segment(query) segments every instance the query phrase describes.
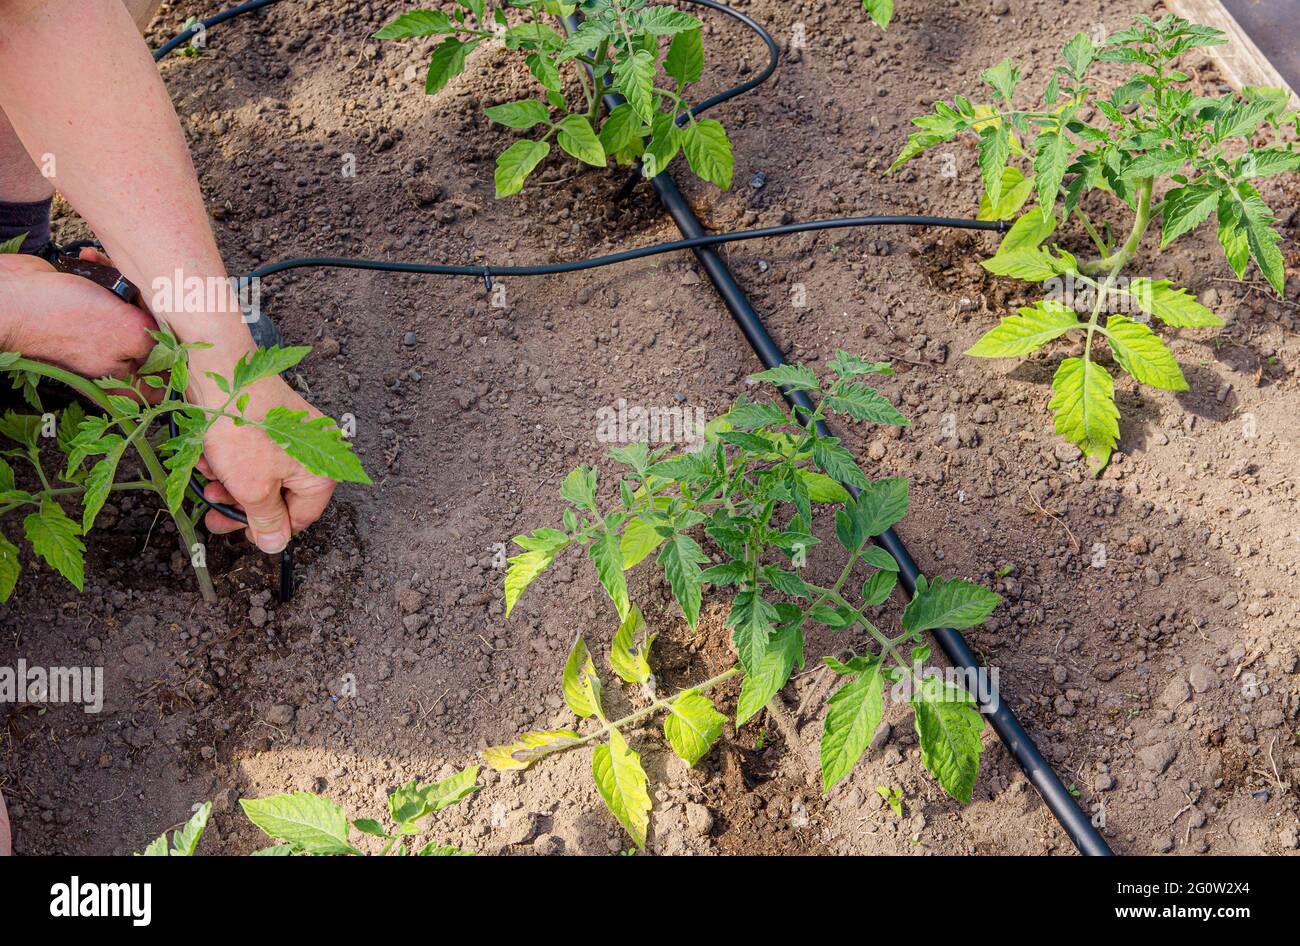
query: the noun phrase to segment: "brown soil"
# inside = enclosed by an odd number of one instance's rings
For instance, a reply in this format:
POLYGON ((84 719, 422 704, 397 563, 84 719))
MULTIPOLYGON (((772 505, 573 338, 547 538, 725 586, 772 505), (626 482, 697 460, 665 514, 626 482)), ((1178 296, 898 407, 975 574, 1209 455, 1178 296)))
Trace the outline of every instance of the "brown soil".
MULTIPOLYGON (((507 281, 507 307, 495 308, 480 282, 320 270, 277 277, 266 305, 290 340, 318 346, 295 380, 324 411, 353 414, 374 489, 345 488, 298 553, 301 588, 291 605, 275 606, 269 562, 235 544, 214 551, 222 603, 203 607, 167 532, 144 505, 106 508, 83 595, 34 572, 1 613, 0 663, 105 665, 109 706, 97 717, 70 706, 8 712, 0 768, 20 853, 129 853, 208 798, 217 810, 204 851, 241 854, 263 844, 233 802, 295 788, 326 792, 356 816, 381 816, 387 791, 407 779, 442 777, 521 729, 574 723, 558 696, 559 669, 576 630, 607 646, 613 613, 582 561, 563 562, 531 589, 507 622, 493 549, 520 531, 559 520, 561 477, 578 462, 605 464, 594 411, 617 401, 723 411, 758 365, 690 258, 676 255, 565 277, 507 281)), ((725 254, 793 360, 815 361, 840 347, 895 361, 900 373, 883 386, 915 421, 905 432, 845 428, 848 444, 882 473, 911 477, 913 511, 900 529, 924 570, 995 585, 1007 600, 971 643, 1000 672, 1003 694, 1120 853, 1280 853, 1297 845, 1297 449, 1300 444, 1295 233, 1300 192, 1273 182, 1264 193, 1284 221, 1292 276, 1286 301, 1233 281, 1206 227, 1152 265, 1215 303, 1228 328, 1172 333, 1193 390, 1177 396, 1122 384, 1122 450, 1099 481, 1051 431, 1047 384, 1059 353, 993 365, 959 355, 1024 289, 985 278, 976 261, 993 237, 909 230, 842 232, 730 247, 725 254), (790 305, 794 283, 806 287, 807 307, 790 305)), ((573 258, 677 236, 645 187, 614 206, 623 177, 553 161, 518 199, 492 199, 492 160, 509 135, 488 125, 481 108, 525 89, 525 75, 488 48, 440 96, 422 95, 425 44, 383 45, 365 38, 404 3, 284 3, 211 32, 207 55, 161 66, 188 133, 222 247, 234 272, 286 256, 333 254, 432 261, 523 262, 573 258)), ((736 186, 727 195, 679 175, 707 225, 721 229, 872 211, 973 214, 979 185, 973 148, 953 147, 957 178, 943 178, 937 156, 882 178, 912 116, 937 97, 976 89, 979 69, 1014 54, 1036 88, 1067 35, 1098 20, 1114 30, 1152 2, 903 0, 896 24, 882 36, 854 2, 799 4, 739 2, 786 45, 801 22, 808 41, 763 88, 718 110, 737 151, 736 186)), ((814 660, 784 693, 782 721, 763 714, 688 771, 650 728, 630 735, 654 780, 653 852, 1038 854, 1072 852, 1071 844, 991 732, 972 805, 951 802, 921 769, 908 715, 900 707, 854 774, 824 799, 812 770, 827 679, 814 660), (906 814, 896 818, 874 788, 900 787, 906 814)), ((612 854, 629 844, 594 792, 581 750, 513 776, 486 775, 483 791, 435 819, 431 835, 480 852, 612 854)), ((634 573, 633 592, 661 633, 661 679, 679 686, 727 664, 718 598, 693 636, 646 565, 634 573)), ((707 16, 706 42, 718 89, 761 66, 759 43, 722 20, 707 16)), ((823 631, 809 636, 810 659, 855 643, 823 631)), ((174 8, 160 17, 155 43, 184 17, 174 8)), ((1202 63, 1196 81, 1213 93, 1220 79, 1202 63)), ((809 564, 820 575, 837 567, 829 551, 809 564)))

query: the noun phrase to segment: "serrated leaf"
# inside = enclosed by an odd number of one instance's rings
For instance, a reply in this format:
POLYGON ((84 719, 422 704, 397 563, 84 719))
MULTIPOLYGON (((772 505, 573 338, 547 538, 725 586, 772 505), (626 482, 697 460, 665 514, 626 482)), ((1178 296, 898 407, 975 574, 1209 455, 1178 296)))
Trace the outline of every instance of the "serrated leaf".
POLYGON ((671 114, 661 113, 654 116, 651 122, 651 137, 642 156, 643 173, 648 177, 654 177, 669 165, 680 149, 682 138, 682 132, 671 114))
POLYGON ((647 781, 638 753, 630 749, 618 729, 610 729, 608 743, 597 746, 592 756, 592 770, 598 791, 608 807, 632 838, 639 849, 645 845, 651 803, 647 789, 647 781))
POLYGON ((747 669, 758 667, 765 653, 778 616, 775 607, 754 590, 739 592, 734 599, 725 625, 733 630, 733 639, 743 666, 747 669))
POLYGON ((823 403, 832 410, 848 414, 859 421, 896 426, 909 426, 910 422, 894 405, 890 400, 876 391, 858 383, 850 382, 839 385, 837 393, 828 394, 824 399, 823 403))
POLYGON ((1113 314, 1108 320, 1106 331, 1109 344, 1116 360, 1125 371, 1138 381, 1166 390, 1179 391, 1189 388, 1175 357, 1147 325, 1113 314))
POLYGON ((1001 201, 1004 172, 1010 152, 1010 143, 1007 127, 999 122, 988 126, 981 131, 978 152, 978 163, 985 190, 985 197, 990 207, 998 207, 1001 201))
POLYGON ((1076 358, 1067 358, 1062 362, 1053 379, 1053 395, 1048 406, 1053 413, 1055 430, 1080 448, 1101 467, 1107 462, 1119 437, 1119 413, 1114 400, 1113 380, 1106 370, 1094 362, 1076 358))
POLYGON ((723 418, 735 429, 748 430, 765 427, 777 426, 788 422, 789 418, 781 407, 769 403, 751 402, 742 397, 733 406, 723 418))
POLYGON ((178 857, 189 857, 194 855, 208 823, 212 808, 211 802, 204 802, 185 824, 173 833, 169 856, 178 857))
POLYGON ((1040 282, 1059 274, 1058 268, 1050 254, 1038 247, 1024 246, 1000 253, 980 263, 984 268, 995 275, 1007 276, 1028 281, 1040 282))
POLYGON ((1131 279, 1125 291, 1141 310, 1173 327, 1219 327, 1225 325, 1224 321, 1203 305, 1185 289, 1173 287, 1168 280, 1154 281, 1144 277, 1131 279))
POLYGON ((1194 184, 1184 187, 1171 189, 1166 195, 1162 212, 1162 226, 1161 249, 1167 246, 1177 237, 1197 227, 1207 219, 1216 208, 1220 189, 1210 184, 1194 184))
POLYGON ((1004 169, 997 202, 992 202, 990 193, 986 191, 981 196, 977 218, 981 220, 1006 220, 1015 216, 1027 200, 1033 189, 1034 183, 1032 179, 1027 179, 1017 167, 1009 166, 1004 169))
POLYGON ((1055 231, 1057 224, 1053 214, 1035 206, 1019 217, 1004 236, 999 246, 998 254, 1006 253, 1020 249, 1037 249, 1045 239, 1055 231))
POLYGON ((260 799, 240 799, 240 805, 251 822, 271 837, 287 843, 297 852, 321 855, 355 854, 360 853, 348 843, 349 824, 341 808, 330 800, 307 792, 299 791, 260 799))
POLYGON ((872 481, 862 488, 857 498, 846 507, 854 522, 857 539, 862 541, 880 535, 905 517, 908 509, 908 480, 899 476, 872 481))
POLYGON ((663 567, 673 593, 691 629, 695 629, 698 622, 701 600, 701 590, 700 565, 707 562, 708 558, 695 540, 677 531, 667 539, 657 558, 657 562, 663 567))
POLYGON ((517 536, 512 540, 526 551, 508 559, 505 580, 505 613, 507 617, 523 592, 532 582, 554 562, 556 556, 570 541, 564 533, 551 529, 539 529, 528 535, 517 536))
POLYGON ((1060 192, 1060 186, 1069 165, 1069 160, 1073 145, 1064 134, 1053 131, 1045 131, 1034 141, 1035 155, 1034 161, 1036 186, 1039 196, 1039 208, 1050 213, 1053 209, 1060 192))
POLYGON ((311 350, 309 346, 282 347, 274 346, 267 348, 259 348, 241 357, 235 366, 231 380, 231 392, 241 390, 267 377, 280 374, 284 371, 298 364, 311 350))
POLYGON ((632 107, 626 103, 621 103, 612 110, 605 120, 599 132, 600 142, 606 154, 614 154, 624 149, 636 139, 645 125, 632 107))
POLYGON ((895 572, 899 570, 898 562, 883 548, 872 545, 863 550, 861 558, 868 564, 878 569, 895 572))
POLYGON ((804 644, 801 630, 796 626, 781 627, 769 638, 766 650, 757 666, 746 670, 741 686, 736 709, 736 725, 740 726, 759 712, 786 683, 796 663, 802 664, 804 644))
POLYGON ((830 437, 818 437, 813 446, 813 461, 822 471, 844 485, 864 489, 869 486, 869 481, 858 466, 851 453, 842 446, 838 438, 830 437))
POLYGON ((914 693, 911 701, 915 711, 915 725, 920 745, 922 762, 951 797, 968 804, 979 769, 980 755, 983 749, 980 734, 983 727, 983 720, 970 694, 935 677, 929 677, 922 681, 914 693))
POLYGON ((978 357, 1012 357, 1027 354, 1073 329, 1083 327, 1076 312, 1054 300, 1044 299, 1037 302, 1031 307, 1020 308, 1017 315, 1004 317, 999 324, 979 339, 965 354, 978 357))
POLYGON ((897 584, 897 574, 895 570, 883 570, 875 573, 865 582, 862 588, 863 603, 864 607, 875 607, 887 600, 897 584))
POLYGON ((126 446, 126 442, 124 438, 120 444, 112 449, 106 457, 98 461, 91 469, 85 480, 82 498, 82 534, 89 533, 99 512, 107 499, 116 474, 117 466, 126 446))
POLYGON ((820 387, 815 373, 812 369, 802 365, 785 364, 750 375, 750 380, 769 383, 791 390, 820 391, 820 387))
POLYGON ((648 659, 655 635, 648 633, 648 626, 639 607, 632 605, 613 638, 609 659, 611 667, 618 676, 628 683, 643 683, 651 678, 651 670, 648 659))
POLYGON ((807 488, 810 501, 818 503, 843 503, 849 498, 849 494, 841 485, 831 478, 814 470, 799 467, 796 474, 807 488))
POLYGON ((924 589, 919 588, 904 610, 902 621, 903 628, 911 634, 940 628, 965 629, 981 624, 1001 601, 1001 597, 978 584, 961 579, 934 578, 924 589))
POLYGON ((522 733, 515 742, 505 745, 491 747, 482 751, 481 755, 487 765, 497 771, 523 770, 541 757, 570 748, 582 739, 582 735, 571 730, 548 730, 522 733))
POLYGON ((24 532, 38 555, 80 591, 84 590, 84 559, 85 547, 80 538, 80 526, 67 516, 57 502, 48 498, 43 500, 39 511, 30 514, 23 520, 24 532))
POLYGON ((695 17, 669 6, 650 6, 637 11, 632 17, 632 28, 636 31, 642 31, 655 36, 665 36, 676 35, 691 31, 698 31, 701 27, 700 21, 695 17))
POLYGON ((270 438, 311 473, 341 482, 372 483, 353 450, 352 445, 329 417, 309 418, 307 411, 275 406, 268 411, 260 425, 270 438))
POLYGON ((631 54, 625 53, 612 66, 615 88, 626 100, 643 122, 650 123, 653 117, 653 82, 655 67, 655 57, 645 50, 639 50, 631 54))
POLYGON ((712 702, 696 690, 690 689, 682 692, 668 703, 668 712, 664 720, 664 732, 669 743, 678 756, 690 766, 694 766, 710 750, 721 734, 726 718, 716 710, 712 702))
POLYGON ((621 536, 609 529, 595 538, 588 547, 588 555, 596 569, 599 581, 615 606, 621 620, 629 614, 629 599, 620 544, 621 536))
POLYGON ((725 190, 730 189, 734 164, 731 144, 721 123, 713 119, 698 119, 688 124, 682 133, 682 146, 692 171, 698 176, 725 190))
POLYGON ((495 193, 498 198, 509 196, 519 192, 523 187, 526 179, 543 159, 550 153, 550 146, 547 142, 522 139, 515 142, 496 159, 495 182, 495 193))
POLYGON ((871 658, 859 665, 857 675, 840 687, 827 701, 827 710, 820 747, 820 762, 824 792, 828 792, 833 785, 849 774, 869 744, 883 717, 883 677, 880 658, 871 658))

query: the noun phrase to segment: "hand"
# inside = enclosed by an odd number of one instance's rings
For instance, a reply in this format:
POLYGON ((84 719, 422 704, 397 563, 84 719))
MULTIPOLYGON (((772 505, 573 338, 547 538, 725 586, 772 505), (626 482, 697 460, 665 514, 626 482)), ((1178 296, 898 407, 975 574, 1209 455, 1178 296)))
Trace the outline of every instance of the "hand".
MULTIPOLYGON (((208 500, 239 506, 249 518, 247 526, 210 509, 204 522, 212 533, 227 533, 244 529, 248 538, 264 552, 274 554, 284 550, 293 534, 301 531, 318 519, 330 501, 336 482, 310 473, 278 446, 259 428, 249 425, 238 427, 225 418, 218 420, 208 432, 198 470, 211 480, 203 493, 208 500)), ((260 419, 275 405, 308 412, 311 417, 322 416, 280 378, 275 376, 252 385, 245 416, 260 419)))
MULTIPOLYGON (((0 348, 71 370, 90 378, 129 377, 143 362, 155 344, 147 331, 157 327, 150 315, 82 277, 58 272, 44 259, 28 255, 6 254, 0 256, 0 348)), ((98 255, 82 254, 88 258, 102 260, 98 255)))

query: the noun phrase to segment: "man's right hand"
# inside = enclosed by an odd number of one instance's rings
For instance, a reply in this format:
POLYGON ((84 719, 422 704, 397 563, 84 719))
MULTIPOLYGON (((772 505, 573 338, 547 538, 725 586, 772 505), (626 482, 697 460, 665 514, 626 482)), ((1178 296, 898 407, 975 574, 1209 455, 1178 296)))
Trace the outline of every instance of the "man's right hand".
POLYGON ((155 344, 147 331, 157 327, 150 315, 82 277, 58 272, 45 260, 29 255, 4 254, 0 256, 0 350, 16 352, 94 378, 108 376, 127 377, 142 364, 155 344))

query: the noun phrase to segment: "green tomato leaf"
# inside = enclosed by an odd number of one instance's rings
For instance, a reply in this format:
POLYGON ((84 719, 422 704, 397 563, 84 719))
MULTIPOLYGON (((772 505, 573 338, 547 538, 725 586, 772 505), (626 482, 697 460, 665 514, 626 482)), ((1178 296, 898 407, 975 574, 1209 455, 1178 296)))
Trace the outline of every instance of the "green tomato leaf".
POLYGON ((526 179, 538 165, 550 152, 550 146, 547 142, 522 139, 515 142, 496 159, 495 184, 495 193, 498 198, 509 196, 519 192, 523 187, 526 179))
POLYGON ((449 81, 464 70, 467 55, 479 44, 480 40, 463 42, 453 37, 449 37, 436 47, 432 55, 426 78, 425 90, 426 94, 432 95, 441 91, 449 81))
POLYGON ((940 628, 965 629, 981 624, 1001 601, 1001 597, 978 584, 961 579, 936 578, 923 588, 918 587, 917 592, 905 608, 902 620, 903 629, 914 634, 940 628))
POLYGON ((414 38, 455 32, 455 27, 446 13, 434 10, 420 9, 401 14, 372 35, 376 39, 386 40, 414 38))
POLYGON ((915 711, 915 724, 920 744, 922 763, 936 778, 949 795, 965 804, 970 802, 972 789, 978 775, 980 756, 983 748, 980 735, 984 722, 969 693, 958 687, 946 684, 937 677, 927 677, 917 688, 911 701, 915 711))
POLYGON ((697 626, 701 602, 701 564, 708 562, 708 558, 695 540, 683 533, 674 533, 665 543, 657 558, 657 562, 663 567, 673 593, 692 630, 697 626))
POLYGON ((20 554, 18 549, 5 535, 0 534, 0 602, 8 601, 12 594, 21 570, 20 554))
POLYGON ((302 791, 260 799, 241 799, 240 804, 249 820, 272 838, 287 843, 297 852, 321 855, 359 854, 348 842, 349 828, 347 819, 340 807, 328 799, 302 791))
POLYGON ((856 382, 847 382, 838 386, 835 393, 828 394, 823 401, 827 407, 835 411, 848 414, 857 420, 878 424, 897 426, 909 426, 910 422, 887 398, 876 391, 856 382))
POLYGON ((43 500, 39 511, 29 514, 23 521, 25 534, 38 555, 80 591, 84 589, 84 559, 85 547, 79 537, 81 533, 79 525, 67 516, 57 502, 48 498, 43 500))
POLYGON ((837 690, 827 701, 827 710, 820 747, 820 761, 824 793, 829 791, 832 786, 849 774, 869 744, 883 717, 884 706, 882 669, 879 657, 872 657, 856 666, 857 674, 837 690))
POLYGON ((569 154, 590 165, 603 168, 607 162, 605 151, 599 139, 585 116, 572 114, 567 116, 558 123, 557 141, 562 149, 569 154))
POLYGON ((1173 287, 1168 280, 1154 281, 1144 277, 1131 279, 1125 291, 1142 311, 1159 319, 1168 325, 1175 327, 1220 327, 1224 325, 1224 321, 1200 303, 1187 290, 1173 287))
POLYGON ((724 190, 730 189, 734 164, 731 144, 721 123, 713 119, 698 119, 688 124, 682 134, 682 146, 692 171, 698 176, 724 190))
POLYGON ((592 541, 588 548, 588 555, 595 567, 600 582, 614 604, 621 620, 628 616, 630 604, 621 551, 621 537, 612 530, 607 530, 592 541))
POLYGON ((766 651, 778 617, 777 609, 762 597, 758 591, 748 590, 739 593, 734 599, 725 625, 733 630, 733 638, 742 664, 747 670, 758 667, 766 651))
POLYGON ((517 101, 489 107, 484 111, 493 121, 513 129, 524 130, 549 121, 549 111, 544 103, 531 99, 525 99, 517 101))
POLYGON ((268 411, 260 425, 270 438, 312 473, 338 481, 371 484, 371 480, 365 472, 350 443, 331 419, 326 417, 309 418, 307 411, 275 406, 268 411))
POLYGON ((804 645, 803 636, 798 626, 787 626, 779 629, 769 638, 767 648, 756 667, 747 669, 742 682, 736 710, 736 725, 740 726, 759 712, 786 683, 797 662, 802 667, 804 645))
POLYGON ((677 81, 679 90, 686 85, 697 81, 701 78, 704 62, 704 52, 700 28, 678 32, 674 37, 662 65, 665 73, 677 81))

